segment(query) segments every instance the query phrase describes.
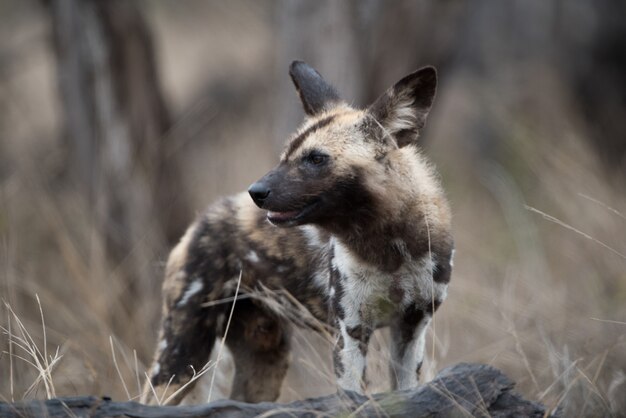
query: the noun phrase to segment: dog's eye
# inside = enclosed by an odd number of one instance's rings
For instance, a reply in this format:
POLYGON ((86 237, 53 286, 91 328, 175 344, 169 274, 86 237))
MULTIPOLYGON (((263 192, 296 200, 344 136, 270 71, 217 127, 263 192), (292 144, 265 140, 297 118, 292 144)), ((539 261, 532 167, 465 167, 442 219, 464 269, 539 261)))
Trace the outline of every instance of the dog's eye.
POLYGON ((327 156, 319 153, 311 153, 307 155, 306 160, 308 162, 311 164, 316 165, 316 166, 324 164, 327 160, 327 156))

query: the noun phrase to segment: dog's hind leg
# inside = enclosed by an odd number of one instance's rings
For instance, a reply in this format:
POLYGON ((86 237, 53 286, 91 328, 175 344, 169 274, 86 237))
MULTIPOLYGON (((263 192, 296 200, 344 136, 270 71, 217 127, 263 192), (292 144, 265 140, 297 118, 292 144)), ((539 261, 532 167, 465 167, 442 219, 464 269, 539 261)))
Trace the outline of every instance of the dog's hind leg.
POLYGON ((231 395, 231 399, 250 402, 273 401, 277 399, 280 393, 280 389, 289 364, 289 326, 287 322, 265 307, 260 302, 249 299, 245 299, 236 302, 236 306, 230 327, 226 336, 226 342, 233 356, 235 367, 235 375, 231 395))
MULTIPOLYGON (((159 404, 164 402, 176 392, 179 392, 166 403, 175 404, 180 402, 188 391, 195 385, 194 375, 200 372, 207 363, 216 338, 217 321, 219 312, 215 307, 203 307, 206 295, 201 292, 200 279, 186 280, 181 272, 180 279, 186 282, 175 287, 180 289, 180 294, 178 298, 165 297, 165 303, 158 343, 153 363, 150 370, 150 384, 146 385, 141 401, 145 403, 159 404)), ((167 286, 164 286, 164 293, 168 292, 167 286)))
POLYGON ((163 403, 178 404, 195 383, 195 377, 206 365, 216 338, 219 317, 224 309, 224 305, 206 306, 205 302, 220 299, 226 281, 229 277, 227 270, 216 264, 220 255, 211 247, 216 245, 207 238, 211 236, 210 225, 202 221, 192 226, 171 253, 168 260, 163 288, 163 314, 157 347, 149 375, 150 382, 145 385, 141 401, 152 404, 163 403))

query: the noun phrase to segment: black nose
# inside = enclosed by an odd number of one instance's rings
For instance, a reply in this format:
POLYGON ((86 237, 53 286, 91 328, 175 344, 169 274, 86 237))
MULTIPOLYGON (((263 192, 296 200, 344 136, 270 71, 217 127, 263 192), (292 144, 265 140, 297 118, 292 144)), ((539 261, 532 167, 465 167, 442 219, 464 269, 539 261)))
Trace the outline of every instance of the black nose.
POLYGON ((261 207, 265 199, 269 196, 270 192, 269 187, 265 184, 261 182, 256 182, 249 187, 248 191, 250 195, 256 204, 261 207))

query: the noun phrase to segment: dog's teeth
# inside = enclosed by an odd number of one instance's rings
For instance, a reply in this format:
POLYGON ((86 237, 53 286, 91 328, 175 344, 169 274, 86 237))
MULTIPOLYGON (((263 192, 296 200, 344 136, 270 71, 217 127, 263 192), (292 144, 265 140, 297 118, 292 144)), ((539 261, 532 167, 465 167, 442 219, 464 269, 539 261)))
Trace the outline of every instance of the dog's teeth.
POLYGON ((269 211, 267 216, 273 219, 286 219, 291 218, 297 215, 298 211, 279 212, 269 211))

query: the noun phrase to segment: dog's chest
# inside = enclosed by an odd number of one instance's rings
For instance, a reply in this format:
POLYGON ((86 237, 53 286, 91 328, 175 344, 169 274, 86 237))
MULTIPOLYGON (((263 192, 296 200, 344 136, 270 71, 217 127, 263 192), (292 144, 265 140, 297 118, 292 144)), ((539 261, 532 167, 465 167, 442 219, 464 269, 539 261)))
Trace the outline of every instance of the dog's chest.
POLYGON ((332 256, 330 264, 331 271, 330 296, 338 313, 347 324, 356 323, 365 323, 375 328, 388 325, 390 321, 412 304, 427 305, 438 292, 433 283, 432 278, 433 261, 428 255, 417 260, 408 259, 397 271, 390 273, 382 271, 358 259, 338 241, 333 241, 332 246, 332 256))

